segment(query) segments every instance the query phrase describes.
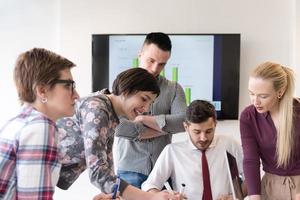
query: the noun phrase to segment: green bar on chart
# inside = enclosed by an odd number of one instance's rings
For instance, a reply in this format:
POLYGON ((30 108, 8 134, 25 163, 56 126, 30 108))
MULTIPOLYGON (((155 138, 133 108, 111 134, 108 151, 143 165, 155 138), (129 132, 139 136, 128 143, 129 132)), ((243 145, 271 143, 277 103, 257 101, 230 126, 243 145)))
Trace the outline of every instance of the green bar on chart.
POLYGON ((178 67, 173 67, 172 70, 172 81, 177 82, 178 82, 178 67))
POLYGON ((188 106, 191 102, 191 88, 185 88, 185 93, 186 103, 188 106))
POLYGON ((165 77, 165 70, 164 69, 160 72, 160 76, 165 77))
POLYGON ((132 62, 132 66, 133 68, 137 68, 139 66, 139 62, 138 58, 133 58, 132 62))

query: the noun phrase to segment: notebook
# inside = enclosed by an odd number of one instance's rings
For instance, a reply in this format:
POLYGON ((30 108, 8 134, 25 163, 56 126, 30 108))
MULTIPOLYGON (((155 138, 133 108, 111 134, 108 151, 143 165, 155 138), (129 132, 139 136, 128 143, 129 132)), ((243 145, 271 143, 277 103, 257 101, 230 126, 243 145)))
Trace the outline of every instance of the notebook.
POLYGON ((241 188, 242 181, 239 175, 237 162, 235 157, 227 151, 225 151, 225 156, 227 163, 226 161, 227 170, 230 182, 231 192, 232 190, 232 196, 234 200, 244 200, 242 190, 242 186, 241 188))

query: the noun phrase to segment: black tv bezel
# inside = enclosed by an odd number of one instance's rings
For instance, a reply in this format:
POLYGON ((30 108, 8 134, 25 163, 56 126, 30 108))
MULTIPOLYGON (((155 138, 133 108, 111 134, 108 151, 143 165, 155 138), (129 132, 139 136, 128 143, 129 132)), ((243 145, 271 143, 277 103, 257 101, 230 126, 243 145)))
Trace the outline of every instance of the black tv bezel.
MULTIPOLYGON (((239 111, 239 90, 240 68, 240 57, 241 35, 240 33, 191 33, 168 33, 168 35, 197 35, 218 36, 219 41, 214 43, 221 46, 217 49, 221 52, 215 52, 214 59, 214 74, 213 81, 214 79, 213 100, 219 100, 222 102, 221 111, 216 112, 219 120, 234 120, 238 119, 239 111), (239 40, 234 42, 235 47, 229 48, 233 44, 232 40, 239 40), (227 40, 221 40, 221 36, 226 36, 227 40), (235 57, 236 59, 230 61, 230 58, 235 57), (231 51, 224 51, 227 47, 231 51), (219 85, 219 87, 215 88, 215 85, 219 85)), ((120 33, 116 34, 106 33, 101 34, 92 34, 92 91, 94 92, 104 88, 109 88, 109 83, 109 36, 133 36, 146 35, 146 33, 120 33)))

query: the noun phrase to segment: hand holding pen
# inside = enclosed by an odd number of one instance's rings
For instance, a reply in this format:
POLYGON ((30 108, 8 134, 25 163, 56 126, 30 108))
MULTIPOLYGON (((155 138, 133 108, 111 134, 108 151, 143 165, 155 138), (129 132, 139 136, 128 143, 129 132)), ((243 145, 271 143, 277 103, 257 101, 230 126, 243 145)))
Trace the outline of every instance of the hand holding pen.
MULTIPOLYGON (((95 200, 113 200, 113 193, 109 194, 101 193, 97 195, 92 199, 95 200)), ((116 196, 115 200, 120 200, 120 198, 118 194, 117 193, 117 198, 116 196)))
POLYGON ((121 181, 120 177, 118 176, 115 184, 113 190, 113 194, 112 199, 116 199, 117 197, 117 196, 119 189, 121 181))
POLYGON ((173 195, 177 196, 180 200, 186 200, 187 198, 184 193, 185 189, 185 184, 183 184, 185 183, 181 184, 180 192, 178 193, 179 192, 174 192, 171 187, 169 183, 167 181, 164 185, 168 192, 173 195))
POLYGON ((164 185, 166 189, 170 194, 174 194, 174 192, 171 187, 169 183, 167 182, 165 182, 164 185))
POLYGON ((113 190, 111 194, 106 194, 102 193, 94 197, 93 200, 120 200, 119 193, 119 189, 121 180, 119 176, 118 176, 116 180, 116 182, 113 187, 113 190))
POLYGON ((179 193, 183 195, 184 195, 185 187, 186 186, 183 182, 181 185, 180 192, 179 193))

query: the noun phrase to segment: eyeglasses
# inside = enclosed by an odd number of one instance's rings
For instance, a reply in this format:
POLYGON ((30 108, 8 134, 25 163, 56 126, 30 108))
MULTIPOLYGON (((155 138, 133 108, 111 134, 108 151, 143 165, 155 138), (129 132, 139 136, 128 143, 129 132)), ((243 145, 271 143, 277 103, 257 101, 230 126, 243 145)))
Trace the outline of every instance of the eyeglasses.
POLYGON ((66 87, 70 90, 71 90, 73 96, 74 92, 75 88, 76 88, 76 84, 74 80, 68 80, 56 79, 54 82, 54 84, 65 84, 66 87))

